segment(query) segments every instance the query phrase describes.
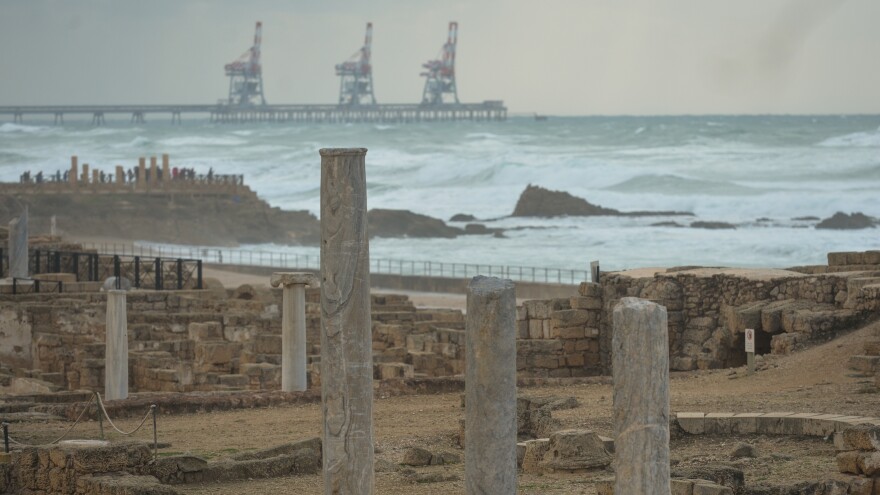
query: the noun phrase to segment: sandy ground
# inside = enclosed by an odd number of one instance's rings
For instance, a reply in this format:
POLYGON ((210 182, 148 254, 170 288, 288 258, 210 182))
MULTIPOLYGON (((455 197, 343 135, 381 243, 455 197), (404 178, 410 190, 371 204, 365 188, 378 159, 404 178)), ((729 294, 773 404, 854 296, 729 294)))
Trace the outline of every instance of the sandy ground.
MULTIPOLYGON (((874 415, 880 414, 880 394, 872 385, 874 379, 855 375, 847 367, 848 357, 860 353, 864 341, 880 336, 880 322, 824 344, 789 356, 768 359, 770 366, 749 377, 743 369, 674 373, 671 382, 671 411, 764 412, 782 411, 874 415)), ((377 467, 377 494, 463 494, 464 464, 417 468, 418 473, 442 473, 458 480, 435 483, 412 483, 398 465, 407 446, 415 446, 464 454, 456 445, 458 421, 463 416, 458 393, 378 399, 373 403, 377 467)), ((159 438, 172 444, 162 455, 190 452, 213 460, 235 452, 264 448, 321 434, 321 408, 315 405, 159 417, 159 438)), ((732 462, 745 471, 747 483, 828 479, 836 476, 833 445, 824 440, 766 436, 752 436, 740 438, 695 436, 672 440, 672 461, 679 466, 696 466, 713 462, 731 462, 727 454, 737 442, 745 441, 757 446, 759 458, 732 462)), ((585 384, 581 385, 525 388, 518 392, 525 395, 576 397, 580 405, 575 409, 553 412, 566 428, 588 428, 611 437, 612 390, 610 385, 585 384)), ((185 494, 293 493, 302 494, 322 494, 320 474, 220 484, 201 484, 175 487, 185 494)), ((519 494, 592 494, 594 479, 611 475, 605 471, 594 474, 534 476, 522 474, 519 478, 519 494)), ((41 440, 61 432, 68 423, 15 424, 16 435, 29 440, 41 440)), ((96 438, 97 424, 89 423, 78 426, 75 432, 78 438, 96 438)), ((120 428, 135 427, 136 420, 123 420, 120 428)), ((140 437, 146 440, 150 437, 147 431, 140 437)))
MULTIPOLYGON (((440 308, 457 309, 464 312, 466 308, 466 296, 462 294, 430 293, 426 292, 406 291, 391 289, 374 288, 371 292, 375 294, 406 294, 417 308, 440 308)), ((244 284, 249 284, 257 287, 261 286, 269 287, 268 277, 257 275, 245 274, 211 268, 204 268, 203 273, 204 278, 217 278, 226 288, 234 288, 244 284)))

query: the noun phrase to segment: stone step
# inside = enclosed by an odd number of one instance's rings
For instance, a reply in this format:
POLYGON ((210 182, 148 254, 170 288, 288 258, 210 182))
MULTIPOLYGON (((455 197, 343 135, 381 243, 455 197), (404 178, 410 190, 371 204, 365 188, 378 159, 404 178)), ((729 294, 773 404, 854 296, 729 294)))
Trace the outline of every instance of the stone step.
POLYGON ((856 371, 867 374, 872 374, 880 370, 880 356, 860 355, 850 357, 849 362, 849 368, 856 371))

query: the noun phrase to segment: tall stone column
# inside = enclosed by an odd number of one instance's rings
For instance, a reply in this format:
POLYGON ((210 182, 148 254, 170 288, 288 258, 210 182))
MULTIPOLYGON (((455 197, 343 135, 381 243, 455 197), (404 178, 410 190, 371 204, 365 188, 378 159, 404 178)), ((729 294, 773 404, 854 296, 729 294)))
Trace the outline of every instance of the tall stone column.
POLYGON ((9 277, 16 278, 28 278, 29 273, 28 258, 28 210, 26 206, 25 209, 19 217, 9 222, 8 227, 8 238, 7 242, 9 262, 9 277))
POLYGON ((82 173, 81 182, 85 184, 89 184, 89 164, 85 163, 82 166, 82 173))
POLYGON ((144 187, 146 179, 146 160, 144 157, 140 157, 138 166, 137 175, 137 185, 139 188, 144 187))
POLYGON ((307 354, 305 304, 305 286, 317 287, 318 279, 316 275, 306 272, 277 272, 272 274, 270 282, 273 287, 282 286, 282 371, 281 390, 287 392, 304 391, 308 388, 307 377, 307 354))
POLYGON ((669 359, 667 313, 664 307, 642 299, 626 297, 617 304, 613 312, 612 358, 613 368, 613 419, 615 436, 616 464, 615 494, 670 495, 669 432, 669 359))
POLYGON ((118 184, 124 184, 125 180, 125 172, 122 166, 120 165, 116 165, 115 168, 115 183, 118 184))
POLYGON ((368 239, 367 226, 367 192, 365 172, 365 149, 321 149, 321 252, 321 372, 323 415, 323 463, 324 493, 328 495, 349 495, 372 494, 375 489, 373 466, 374 456, 372 417, 372 352, 368 239))
POLYGON ((516 396, 516 309, 514 284, 509 280, 477 276, 470 281, 467 293, 466 338, 465 459, 465 486, 467 495, 498 494, 515 494, 517 478, 516 444, 517 437, 516 396))
POLYGON ((126 298, 126 292, 121 290, 109 290, 107 294, 106 326, 105 379, 105 399, 110 400, 124 399, 128 397, 128 344, 126 298))

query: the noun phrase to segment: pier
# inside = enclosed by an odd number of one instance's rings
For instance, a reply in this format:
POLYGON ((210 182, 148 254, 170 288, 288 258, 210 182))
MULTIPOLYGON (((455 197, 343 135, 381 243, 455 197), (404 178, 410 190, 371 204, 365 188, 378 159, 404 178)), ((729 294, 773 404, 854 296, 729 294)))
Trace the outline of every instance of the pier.
POLYGON ((507 109, 501 100, 478 103, 402 104, 330 105, 326 104, 289 104, 234 106, 226 104, 187 105, 57 105, 17 106, 0 106, 0 115, 11 115, 13 123, 24 123, 26 116, 50 115, 57 126, 65 123, 65 116, 74 115, 91 117, 91 124, 98 126, 106 124, 106 115, 130 116, 130 123, 141 124, 146 123, 148 115, 167 115, 173 124, 181 124, 184 115, 207 118, 212 122, 224 123, 273 122, 285 123, 292 122, 315 123, 408 123, 468 120, 473 121, 502 121, 507 119, 507 109))

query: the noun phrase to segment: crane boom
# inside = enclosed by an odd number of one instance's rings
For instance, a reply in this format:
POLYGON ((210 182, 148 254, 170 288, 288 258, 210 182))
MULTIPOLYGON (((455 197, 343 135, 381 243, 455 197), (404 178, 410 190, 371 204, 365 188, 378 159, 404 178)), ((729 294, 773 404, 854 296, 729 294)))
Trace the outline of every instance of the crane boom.
POLYGON ((234 61, 224 66, 226 75, 230 77, 228 104, 238 106, 266 105, 266 101, 263 93, 262 70, 260 59, 261 55, 262 23, 258 21, 256 25, 253 45, 244 53, 234 61))
POLYGON ((364 45, 346 61, 335 66, 336 75, 340 76, 339 105, 348 105, 376 104, 373 88, 371 57, 372 31, 372 22, 367 22, 364 45))
POLYGON ((444 99, 444 95, 451 95, 454 99, 454 103, 459 104, 455 74, 455 60, 458 32, 458 23, 453 21, 449 23, 447 42, 442 47, 437 59, 431 60, 421 66, 427 70, 419 75, 426 77, 423 93, 422 105, 434 105, 447 103, 444 99))

